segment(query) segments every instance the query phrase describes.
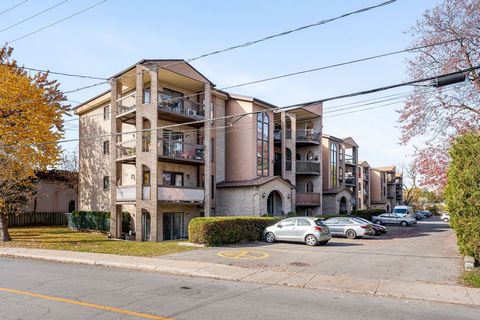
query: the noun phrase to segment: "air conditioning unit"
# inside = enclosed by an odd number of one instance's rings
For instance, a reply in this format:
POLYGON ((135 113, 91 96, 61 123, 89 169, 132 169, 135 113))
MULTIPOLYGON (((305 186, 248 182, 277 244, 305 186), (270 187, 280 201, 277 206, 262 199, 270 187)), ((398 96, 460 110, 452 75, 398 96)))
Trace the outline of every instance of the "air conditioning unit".
POLYGON ((187 115, 192 116, 197 116, 197 111, 192 109, 187 109, 187 115))

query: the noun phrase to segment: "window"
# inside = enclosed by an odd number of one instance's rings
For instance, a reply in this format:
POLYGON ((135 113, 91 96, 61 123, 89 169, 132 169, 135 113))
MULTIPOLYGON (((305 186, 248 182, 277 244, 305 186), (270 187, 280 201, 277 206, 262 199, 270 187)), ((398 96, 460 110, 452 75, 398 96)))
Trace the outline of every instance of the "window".
POLYGON ((183 186, 183 173, 173 172, 164 171, 163 174, 163 185, 166 186, 175 186, 179 187, 183 186))
POLYGON ((257 176, 268 176, 269 172, 269 118, 267 114, 263 112, 257 114, 257 176))
POLYGON ((297 226, 311 226, 310 222, 306 219, 300 218, 298 220, 297 226))
POLYGON ((110 183, 109 176, 104 176, 103 179, 103 190, 109 190, 110 186, 110 183))
POLYGON ((104 141, 103 144, 103 154, 105 155, 109 155, 110 151, 110 145, 108 140, 106 141, 104 141))
MULTIPOLYGON (((75 211, 75 200, 70 200, 68 206, 68 212, 70 212, 70 213, 74 211, 75 211)), ((36 198, 35 199, 36 201, 36 198)))
POLYGON ((211 199, 214 199, 215 185, 215 178, 212 174, 211 179, 211 199))
POLYGON ((286 219, 282 221, 282 222, 278 225, 282 227, 293 226, 295 225, 296 219, 292 218, 288 219, 286 219))
POLYGON ((183 143, 183 133, 179 132, 176 132, 168 130, 164 130, 163 133, 163 155, 171 157, 182 157, 184 144, 183 143))
POLYGON ((313 192, 313 182, 311 181, 307 181, 305 185, 305 188, 306 192, 310 192, 309 193, 313 192))
POLYGON ((103 119, 105 120, 109 120, 110 118, 110 105, 106 105, 108 106, 103 107, 103 119))
POLYGON ((335 144, 331 144, 330 149, 330 161, 331 181, 331 185, 332 187, 336 187, 337 185, 337 145, 335 144))
POLYGON ((143 90, 143 104, 147 104, 151 103, 151 97, 150 88, 148 87, 143 90))
POLYGON ((290 149, 288 148, 286 148, 286 171, 292 171, 292 153, 290 149))
POLYGON ((211 162, 214 162, 215 160, 215 141, 212 137, 211 142, 211 162))

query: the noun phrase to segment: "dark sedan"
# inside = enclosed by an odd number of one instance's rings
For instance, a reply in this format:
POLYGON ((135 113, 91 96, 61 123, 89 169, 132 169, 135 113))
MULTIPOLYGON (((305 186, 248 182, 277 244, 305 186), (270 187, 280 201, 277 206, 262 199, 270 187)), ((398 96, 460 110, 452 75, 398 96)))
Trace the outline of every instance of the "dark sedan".
POLYGON ((353 217, 356 219, 367 223, 371 223, 372 225, 373 233, 374 231, 373 235, 377 236, 388 233, 387 232, 387 228, 386 227, 381 225, 375 224, 363 218, 357 217, 353 217))

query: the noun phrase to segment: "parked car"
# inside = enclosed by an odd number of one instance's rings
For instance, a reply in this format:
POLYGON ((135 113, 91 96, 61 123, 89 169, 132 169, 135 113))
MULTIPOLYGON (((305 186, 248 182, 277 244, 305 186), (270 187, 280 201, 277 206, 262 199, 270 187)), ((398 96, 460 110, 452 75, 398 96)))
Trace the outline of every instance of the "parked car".
POLYGON ((324 220, 325 224, 327 225, 331 232, 332 236, 345 237, 352 239, 369 235, 373 235, 373 228, 371 222, 365 222, 358 220, 354 218, 346 217, 334 217, 324 220))
POLYGON ((440 218, 442 220, 445 222, 449 222, 450 220, 450 214, 448 213, 443 213, 440 218))
POLYGON ((408 215, 402 216, 392 213, 385 213, 377 216, 372 216, 372 221, 377 224, 399 224, 404 227, 416 224, 418 222, 413 218, 406 216, 408 215))
POLYGON ((413 218, 413 216, 414 212, 412 207, 408 206, 395 206, 392 213, 399 216, 404 217, 408 215, 409 217, 413 218))
POLYGON ((362 221, 366 223, 372 223, 373 235, 377 236, 388 233, 387 232, 387 228, 384 226, 377 224, 371 222, 366 219, 359 217, 351 217, 353 218, 362 221))
POLYGON ((419 212, 415 212, 413 216, 416 221, 421 220, 425 218, 424 215, 419 212))
POLYGON ((331 234, 329 229, 321 219, 313 217, 296 217, 292 218, 289 218, 282 220, 275 224, 266 228, 263 233, 264 238, 266 242, 271 243, 277 241, 281 241, 304 242, 308 245, 313 246, 319 244, 323 245, 328 243, 331 238, 331 234))
POLYGON ((421 211, 422 215, 423 213, 426 218, 430 218, 433 214, 429 211, 428 210, 425 210, 421 211))

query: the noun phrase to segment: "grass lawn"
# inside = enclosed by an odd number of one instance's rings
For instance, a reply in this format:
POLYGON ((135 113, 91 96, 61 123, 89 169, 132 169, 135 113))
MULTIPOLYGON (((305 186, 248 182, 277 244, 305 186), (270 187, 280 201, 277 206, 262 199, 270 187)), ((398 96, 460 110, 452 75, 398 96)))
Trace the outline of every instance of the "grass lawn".
POLYGON ((462 282, 467 285, 480 288, 480 271, 465 271, 462 277, 462 282))
POLYGON ((27 228, 10 228, 9 231, 13 241, 2 243, 0 241, 0 247, 16 247, 73 251, 124 255, 135 256, 156 256, 198 249, 191 247, 179 246, 177 241, 151 242, 143 242, 116 240, 108 239, 108 236, 98 233, 78 232, 72 231, 65 227, 31 227, 27 228))

